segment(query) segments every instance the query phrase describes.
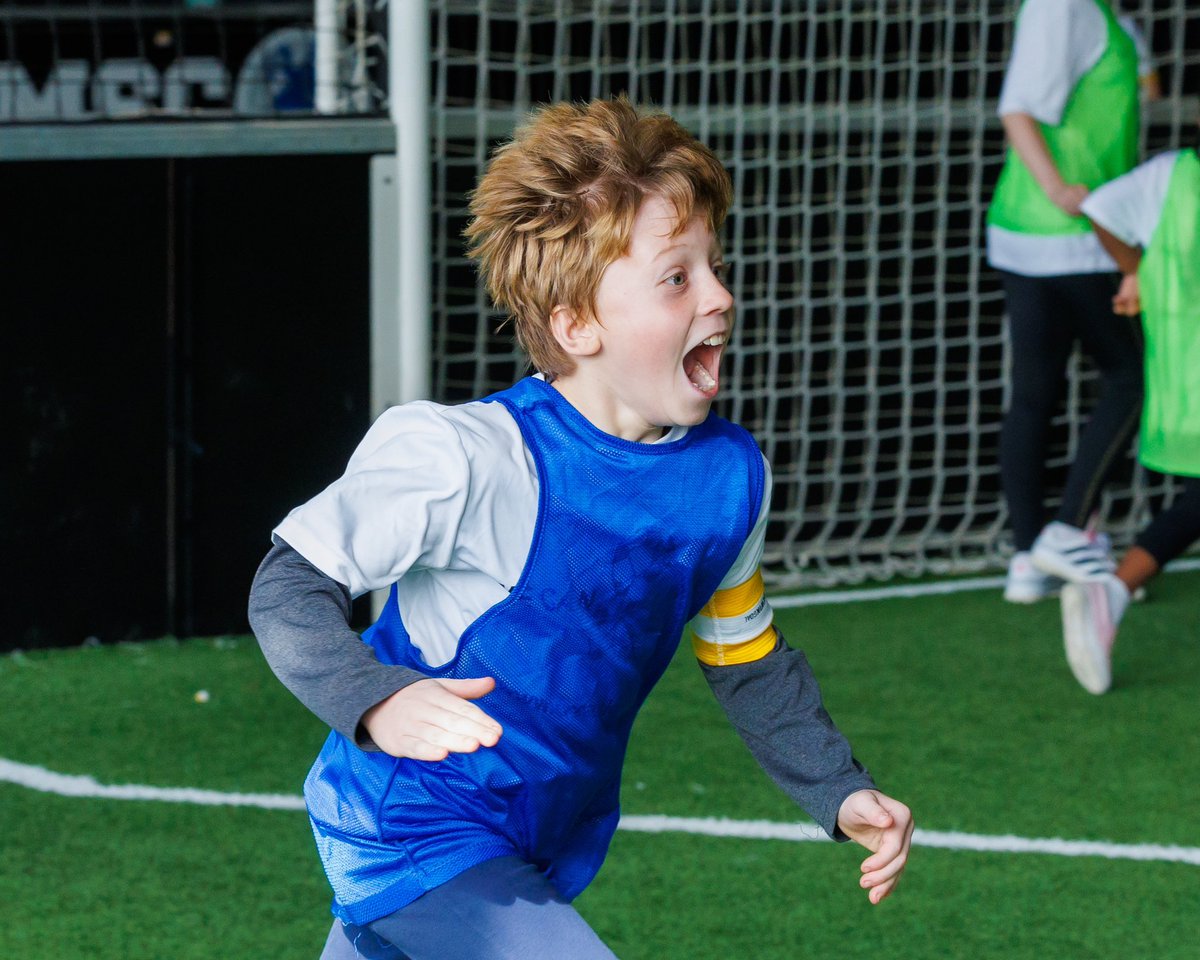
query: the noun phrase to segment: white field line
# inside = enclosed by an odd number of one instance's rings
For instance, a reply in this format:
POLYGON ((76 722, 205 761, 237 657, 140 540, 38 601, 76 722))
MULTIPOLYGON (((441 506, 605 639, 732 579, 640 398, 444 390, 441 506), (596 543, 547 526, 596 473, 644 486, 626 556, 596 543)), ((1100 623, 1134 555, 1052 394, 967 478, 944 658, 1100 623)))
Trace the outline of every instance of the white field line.
MULTIPOLYGON (((198 805, 221 805, 297 811, 306 809, 303 798, 297 795, 232 793, 192 788, 165 788, 142 785, 104 785, 89 776, 60 774, 40 767, 0 758, 0 780, 38 791, 69 797, 170 802, 198 805)), ((914 845, 946 849, 1002 853, 1036 853, 1061 856, 1094 856, 1112 859, 1176 862, 1200 866, 1200 848, 1150 844, 1129 844, 1049 838, 1035 839, 1012 836, 992 836, 916 829, 913 839, 914 845)), ((632 815, 621 817, 620 830, 649 833, 675 832, 720 837, 780 840, 794 842, 830 842, 822 830, 812 824, 733 820, 722 818, 693 818, 658 815, 632 815)))
MULTIPOLYGON (((840 603, 852 603, 899 598, 913 598, 979 590, 1002 589, 1005 581, 1004 576, 991 576, 911 584, 902 584, 877 588, 817 591, 809 593, 785 595, 771 595, 768 600, 773 608, 778 609, 840 603)), ((1172 561, 1164 568, 1165 573, 1200 570, 1200 556, 1172 561)))
POLYGON ((69 797, 172 802, 199 805, 220 805, 257 807, 266 809, 305 810, 304 798, 295 795, 230 793, 193 788, 165 788, 141 785, 104 785, 87 775, 66 775, 35 766, 0 758, 0 782, 8 782, 38 791, 69 797))
MULTIPOLYGON (((1066 840, 1055 838, 1025 838, 1011 835, 994 836, 925 830, 919 828, 914 831, 913 845, 946 849, 1006 853, 1038 853, 1061 856, 1097 856, 1111 859, 1152 860, 1186 863, 1200 866, 1200 848, 1150 844, 1126 844, 1097 841, 1066 840)), ((831 842, 821 829, 811 824, 729 820, 722 818, 687 818, 655 815, 621 817, 620 829, 642 832, 681 832, 722 837, 781 840, 794 842, 817 841, 831 842)))

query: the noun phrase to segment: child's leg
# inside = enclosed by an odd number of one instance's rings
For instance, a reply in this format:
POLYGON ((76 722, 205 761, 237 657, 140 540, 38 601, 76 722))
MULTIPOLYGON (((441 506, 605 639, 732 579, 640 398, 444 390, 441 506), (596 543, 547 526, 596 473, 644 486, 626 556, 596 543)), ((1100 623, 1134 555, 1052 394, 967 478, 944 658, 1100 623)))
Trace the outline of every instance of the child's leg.
POLYGON ((344 924, 335 918, 323 950, 319 960, 409 960, 394 946, 381 939, 378 934, 367 928, 344 924))
POLYGON ((540 871, 514 856, 485 861, 391 915, 369 925, 372 931, 401 950, 399 956, 419 960, 527 960, 532 957, 552 957, 556 960, 616 960, 615 956, 602 942, 573 907, 563 899, 540 871))
POLYGON ((1161 512, 1153 520, 1136 538, 1135 546, 1123 557, 1117 571, 1118 577, 1133 589, 1145 582, 1167 563, 1181 555, 1200 538, 1200 478, 1182 478, 1184 488, 1168 509, 1161 512))
POLYGON ((1045 523, 1044 482, 1047 440, 1051 418, 1057 410, 1064 384, 1063 372, 1073 343, 1073 331, 1062 321, 1055 294, 1056 277, 1028 277, 1002 272, 1011 351, 1010 399, 1000 436, 1000 463, 1002 484, 1009 511, 1016 550, 1027 552, 1045 523))
POLYGON ((1080 436, 1075 458, 1068 473, 1061 506, 1054 519, 1078 528, 1085 527, 1105 481, 1126 452, 1138 424, 1142 400, 1142 345, 1138 319, 1113 315, 1111 300, 1117 285, 1115 275, 1097 274, 1062 278, 1060 323, 1071 324, 1085 351, 1096 363, 1101 375, 1101 393, 1080 436))

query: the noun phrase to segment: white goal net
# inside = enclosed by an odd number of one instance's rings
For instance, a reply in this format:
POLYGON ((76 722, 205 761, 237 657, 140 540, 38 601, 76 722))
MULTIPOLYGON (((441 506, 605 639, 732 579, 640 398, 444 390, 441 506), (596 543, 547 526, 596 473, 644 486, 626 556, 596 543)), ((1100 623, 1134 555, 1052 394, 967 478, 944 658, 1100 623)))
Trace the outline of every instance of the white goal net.
MULTIPOLYGON (((473 396, 509 383, 522 368, 461 254, 466 196, 493 146, 534 103, 627 92, 633 100, 664 106, 716 150, 734 177, 735 203, 725 237, 739 319, 719 409, 755 433, 773 466, 776 480, 765 572, 777 588, 1000 566, 1009 548, 997 463, 998 430, 1006 403, 1006 337, 1000 288, 983 257, 984 212, 1004 149, 995 111, 1017 2, 946 3, 936 0, 565 2, 441 2, 434 3, 435 390, 443 399, 473 396)), ((1184 0, 1153 0, 1124 8, 1144 36, 1165 96, 1147 109, 1147 151, 1194 142, 1200 38, 1200 11, 1184 0)), ((1129 459, 1103 498, 1104 524, 1117 542, 1126 542, 1165 490, 1129 459)), ((1074 360, 1050 472, 1061 479, 1094 387, 1094 374, 1074 360)))

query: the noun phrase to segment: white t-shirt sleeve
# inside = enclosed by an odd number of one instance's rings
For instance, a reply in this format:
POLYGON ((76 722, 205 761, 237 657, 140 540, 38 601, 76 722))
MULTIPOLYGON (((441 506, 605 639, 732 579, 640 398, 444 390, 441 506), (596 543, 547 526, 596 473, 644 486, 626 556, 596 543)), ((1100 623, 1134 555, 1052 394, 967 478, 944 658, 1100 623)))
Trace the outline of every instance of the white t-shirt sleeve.
POLYGON ((1144 248, 1148 245, 1160 219, 1167 192, 1179 151, 1172 151, 1159 155, 1094 190, 1084 201, 1081 208, 1084 214, 1104 229, 1126 244, 1144 248))
POLYGON ((773 481, 770 466, 764 457, 764 473, 763 496, 757 520, 738 557, 717 589, 722 590, 738 586, 751 578, 759 568, 764 551, 773 481))
POLYGON ((1107 22, 1093 0, 1027 0, 1021 9, 1017 20, 1012 49, 1000 97, 998 114, 1025 113, 1052 127, 1060 122, 1067 103, 1080 78, 1098 62, 1107 47, 1107 22))
POLYGON ((306 503, 294 509, 273 531, 322 572, 348 587, 354 596, 390 585, 414 567, 441 569, 449 566, 467 503, 470 481, 469 462, 455 427, 443 416, 444 406, 418 401, 386 411, 370 429, 353 454, 342 477, 306 503))

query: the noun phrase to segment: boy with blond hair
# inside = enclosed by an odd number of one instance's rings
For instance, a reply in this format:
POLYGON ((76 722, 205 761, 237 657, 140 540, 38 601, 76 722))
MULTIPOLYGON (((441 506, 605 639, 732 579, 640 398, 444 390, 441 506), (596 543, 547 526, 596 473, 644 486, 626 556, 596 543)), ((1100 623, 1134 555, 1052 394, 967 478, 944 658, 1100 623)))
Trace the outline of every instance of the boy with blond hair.
POLYGON ((691 623, 693 647, 715 695, 766 771, 837 840, 854 839, 871 850, 859 882, 876 904, 894 889, 907 859, 913 825, 907 808, 878 791, 825 711, 808 663, 775 630, 759 572, 770 493, 769 469, 749 433, 711 413, 733 315, 717 238, 730 203, 730 178, 712 153, 666 115, 642 114, 621 99, 543 108, 494 156, 474 195, 468 237, 490 295, 514 322, 517 338, 540 373, 488 398, 452 407, 417 401, 388 411, 371 427, 340 479, 281 522, 251 592, 251 621, 272 669, 332 730, 304 788, 314 833, 333 892, 336 918, 322 957, 610 959, 613 955, 569 904, 597 873, 617 825, 621 766, 634 717, 691 623), (385 610, 361 639, 347 626, 351 597, 384 587, 391 587, 385 610))

